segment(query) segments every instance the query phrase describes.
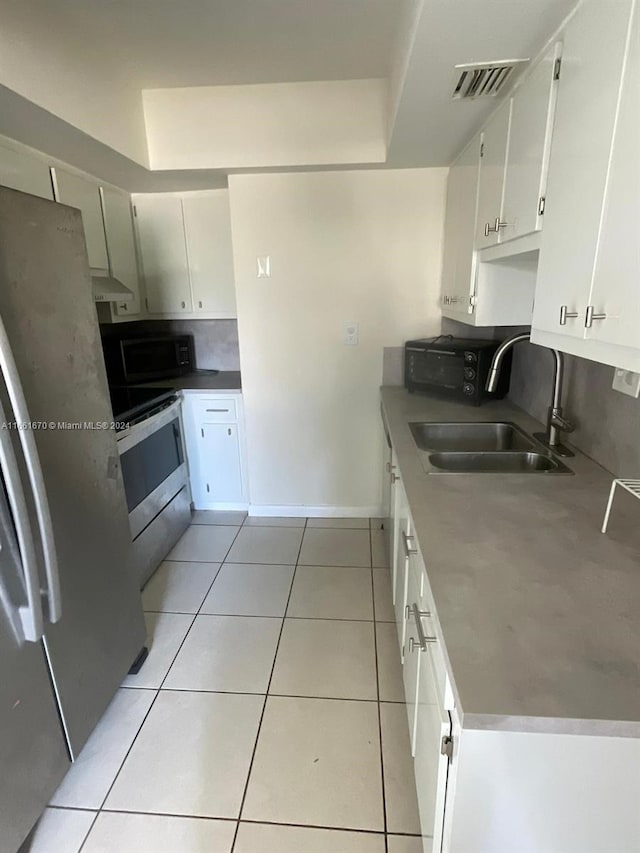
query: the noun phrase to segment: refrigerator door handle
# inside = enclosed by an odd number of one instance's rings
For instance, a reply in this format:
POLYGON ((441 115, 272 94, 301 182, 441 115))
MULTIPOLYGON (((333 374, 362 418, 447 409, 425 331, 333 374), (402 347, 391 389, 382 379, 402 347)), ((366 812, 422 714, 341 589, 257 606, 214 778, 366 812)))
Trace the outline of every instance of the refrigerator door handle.
POLYGON ((0 316, 0 367, 16 420, 18 433, 24 457, 36 511, 44 560, 47 586, 48 614, 49 622, 56 623, 61 617, 61 595, 56 551, 49 506, 46 494, 44 480, 24 394, 10 344, 2 318, 0 316))
MULTIPOLYGON (((25 641, 39 642, 43 634, 43 618, 37 558, 24 492, 13 445, 7 429, 0 428, 0 467, 3 473, 6 492, 16 534, 17 543, 23 570, 27 603, 18 607, 18 613, 25 641)), ((8 419, 0 402, 0 416, 4 425, 8 419)))

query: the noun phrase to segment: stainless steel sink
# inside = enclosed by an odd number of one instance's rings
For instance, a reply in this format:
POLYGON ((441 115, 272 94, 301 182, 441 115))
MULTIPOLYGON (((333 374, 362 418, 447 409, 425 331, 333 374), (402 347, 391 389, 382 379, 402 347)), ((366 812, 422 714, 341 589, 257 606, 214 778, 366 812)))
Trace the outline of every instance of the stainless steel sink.
POLYGON ((541 473, 572 473, 569 468, 549 453, 530 451, 516 451, 455 452, 445 451, 428 454, 428 463, 431 468, 430 474, 436 471, 454 473, 514 473, 518 474, 541 473))
POLYGON ((511 422, 432 423, 417 422, 409 424, 414 439, 419 449, 426 451, 457 451, 472 452, 495 451, 527 451, 536 447, 536 441, 511 422))

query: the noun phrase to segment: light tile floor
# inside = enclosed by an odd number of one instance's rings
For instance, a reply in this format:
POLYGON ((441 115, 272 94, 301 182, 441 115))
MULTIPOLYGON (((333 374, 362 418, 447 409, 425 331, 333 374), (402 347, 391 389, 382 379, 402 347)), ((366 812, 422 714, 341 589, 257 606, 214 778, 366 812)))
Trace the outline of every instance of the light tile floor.
POLYGON ((248 519, 243 513, 195 513, 190 528, 142 592, 151 654, 137 676, 129 675, 21 853, 329 853, 419 853, 422 849, 391 590, 379 519, 248 519))

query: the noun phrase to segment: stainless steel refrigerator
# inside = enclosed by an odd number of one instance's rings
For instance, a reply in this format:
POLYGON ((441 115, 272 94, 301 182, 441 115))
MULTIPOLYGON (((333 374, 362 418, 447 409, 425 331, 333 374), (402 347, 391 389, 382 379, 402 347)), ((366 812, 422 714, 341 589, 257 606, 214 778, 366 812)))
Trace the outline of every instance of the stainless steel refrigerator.
POLYGON ((0 554, 0 852, 15 853, 89 736, 142 647, 145 633, 136 568, 133 561, 127 510, 111 413, 80 211, 5 188, 0 191, 0 554))

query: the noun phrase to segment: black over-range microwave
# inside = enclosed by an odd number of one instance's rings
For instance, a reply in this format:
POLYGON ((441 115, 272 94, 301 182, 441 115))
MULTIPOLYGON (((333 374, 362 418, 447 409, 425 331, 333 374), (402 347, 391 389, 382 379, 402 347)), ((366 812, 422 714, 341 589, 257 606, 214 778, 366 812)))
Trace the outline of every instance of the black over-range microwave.
POLYGON ((143 337, 131 339, 103 338, 103 347, 108 378, 111 385, 137 383, 180 376, 195 370, 193 338, 191 335, 167 335, 155 337, 143 337))
POLYGON ((504 397, 508 391, 511 365, 511 351, 506 353, 502 364, 497 391, 492 393, 486 391, 485 387, 492 359, 500 342, 491 340, 453 338, 449 336, 440 336, 433 339, 423 339, 408 341, 405 345, 405 386, 409 392, 420 391, 434 392, 475 405, 480 405, 484 400, 504 397))

